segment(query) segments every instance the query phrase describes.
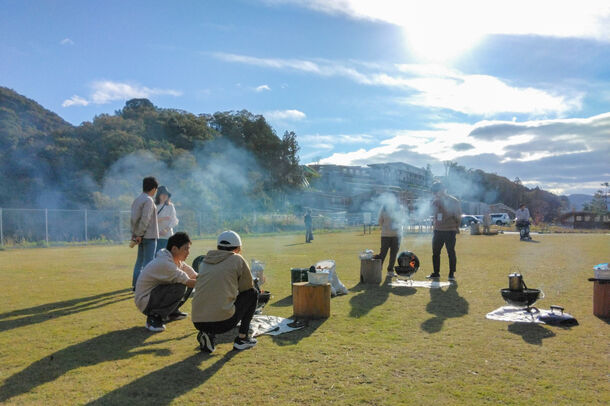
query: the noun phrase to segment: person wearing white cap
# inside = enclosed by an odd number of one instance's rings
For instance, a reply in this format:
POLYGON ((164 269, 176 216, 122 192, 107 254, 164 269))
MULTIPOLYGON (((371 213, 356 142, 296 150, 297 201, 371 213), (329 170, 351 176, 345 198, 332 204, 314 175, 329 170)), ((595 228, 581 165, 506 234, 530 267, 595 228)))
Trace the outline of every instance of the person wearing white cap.
POLYGON ((201 351, 211 353, 215 350, 215 335, 229 331, 241 322, 238 335, 234 341, 234 349, 241 350, 253 347, 258 341, 248 336, 251 321, 256 309, 258 294, 255 288, 249 266, 245 259, 240 255, 242 244, 241 238, 236 232, 229 230, 219 234, 217 241, 217 249, 208 251, 199 268, 192 305, 192 320, 195 327, 199 332, 197 336, 201 351))

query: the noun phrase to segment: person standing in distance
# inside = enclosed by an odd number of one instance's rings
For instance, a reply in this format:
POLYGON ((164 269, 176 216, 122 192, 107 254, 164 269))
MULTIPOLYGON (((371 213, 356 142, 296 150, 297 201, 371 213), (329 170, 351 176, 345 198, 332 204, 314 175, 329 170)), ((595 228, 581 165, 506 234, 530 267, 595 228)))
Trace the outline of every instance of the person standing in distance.
POLYGON ((153 259, 156 249, 157 240, 159 236, 157 215, 156 208, 153 197, 157 191, 158 183, 154 177, 147 177, 143 179, 143 191, 133 202, 131 208, 131 226, 132 240, 138 245, 138 250, 136 262, 133 269, 132 286, 132 290, 135 291, 136 282, 142 269, 153 259))
POLYGON ((156 251, 166 248, 169 237, 174 234, 173 229, 179 222, 176 215, 176 211, 174 206, 170 199, 171 198, 171 194, 166 186, 160 186, 156 192, 155 201, 157 209, 159 236, 156 251))
POLYGON ((192 304, 192 320, 195 327, 199 332, 197 336, 201 351, 211 353, 215 351, 215 335, 231 330, 240 322, 239 333, 234 342, 234 349, 241 350, 253 347, 257 343, 256 339, 248 337, 251 321, 255 312, 258 299, 258 293, 255 288, 249 266, 245 259, 240 255, 242 244, 240 236, 233 231, 229 230, 219 234, 217 241, 217 250, 209 250, 199 268, 192 304))
POLYGON ((433 209, 433 218, 434 230, 432 242, 432 251, 433 273, 426 278, 436 280, 440 278, 440 255, 443 245, 446 247, 449 261, 449 272, 448 281, 455 281, 455 277, 457 261, 455 249, 456 241, 456 236, 459 232, 459 228, 461 217, 461 209, 459 200, 453 196, 447 194, 444 185, 440 182, 434 182, 431 188, 431 192, 434 193, 434 199, 432 203, 433 209))
POLYGON ((308 209, 305 214, 304 217, 304 222, 306 230, 306 243, 310 243, 313 239, 313 226, 312 221, 311 210, 308 209))

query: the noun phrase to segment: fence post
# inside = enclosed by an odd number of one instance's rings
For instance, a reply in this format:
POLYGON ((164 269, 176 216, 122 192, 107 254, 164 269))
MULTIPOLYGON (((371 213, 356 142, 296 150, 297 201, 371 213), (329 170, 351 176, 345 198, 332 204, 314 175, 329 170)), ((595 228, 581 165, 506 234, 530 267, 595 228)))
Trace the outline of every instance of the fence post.
POLYGON ((48 209, 45 208, 45 238, 46 244, 48 247, 49 242, 48 233, 48 209))
POLYGON ((87 209, 84 209, 84 214, 85 236, 85 242, 88 243, 88 216, 87 209))
POLYGON ((118 238, 121 243, 123 240, 123 234, 122 225, 121 210, 117 210, 118 214, 118 238))
POLYGON ((3 221, 2 216, 3 218, 3 211, 1 207, 0 210, 0 247, 4 247, 3 238, 3 221))

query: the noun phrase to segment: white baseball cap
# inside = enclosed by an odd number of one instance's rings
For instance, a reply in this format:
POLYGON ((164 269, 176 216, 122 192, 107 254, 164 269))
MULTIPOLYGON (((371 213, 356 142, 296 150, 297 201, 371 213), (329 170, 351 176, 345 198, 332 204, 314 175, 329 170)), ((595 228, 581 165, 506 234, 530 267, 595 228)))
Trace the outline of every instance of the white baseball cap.
POLYGON ((235 232, 231 230, 222 232, 218 237, 217 242, 217 246, 230 247, 242 247, 242 242, 240 236, 235 232))

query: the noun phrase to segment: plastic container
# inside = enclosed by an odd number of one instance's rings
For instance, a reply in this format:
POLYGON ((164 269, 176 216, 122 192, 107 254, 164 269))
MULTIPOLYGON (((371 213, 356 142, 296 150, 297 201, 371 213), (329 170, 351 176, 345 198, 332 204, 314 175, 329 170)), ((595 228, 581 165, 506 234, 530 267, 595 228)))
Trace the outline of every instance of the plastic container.
POLYGON ((595 279, 605 279, 610 280, 610 269, 608 263, 602 263, 600 264, 599 264, 594 267, 595 275, 595 279))
POLYGON ((329 283, 329 277, 330 275, 328 271, 320 271, 316 272, 308 272, 308 281, 310 284, 317 285, 321 285, 329 283))

